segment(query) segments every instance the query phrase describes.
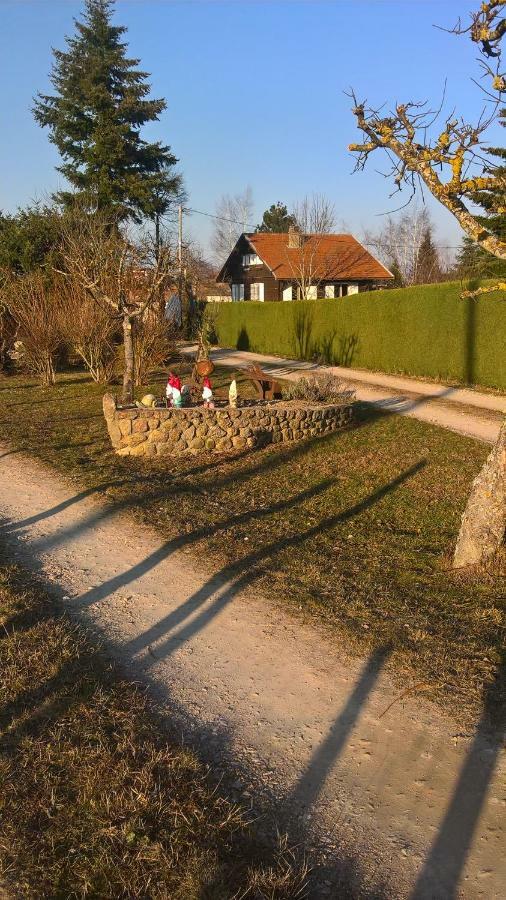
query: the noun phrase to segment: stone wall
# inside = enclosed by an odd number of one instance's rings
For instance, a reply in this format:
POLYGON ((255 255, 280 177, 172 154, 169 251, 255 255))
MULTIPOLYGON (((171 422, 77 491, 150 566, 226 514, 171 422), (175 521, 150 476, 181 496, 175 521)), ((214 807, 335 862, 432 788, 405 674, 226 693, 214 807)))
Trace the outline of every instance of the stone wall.
POLYGON ((104 414, 113 447, 119 455, 148 456, 189 452, 208 451, 220 452, 235 449, 253 448, 270 443, 295 441, 332 432, 349 424, 352 417, 352 406, 348 404, 303 408, 280 402, 260 403, 235 409, 228 407, 209 409, 201 407, 174 409, 118 409, 114 397, 107 393, 103 399, 104 414))

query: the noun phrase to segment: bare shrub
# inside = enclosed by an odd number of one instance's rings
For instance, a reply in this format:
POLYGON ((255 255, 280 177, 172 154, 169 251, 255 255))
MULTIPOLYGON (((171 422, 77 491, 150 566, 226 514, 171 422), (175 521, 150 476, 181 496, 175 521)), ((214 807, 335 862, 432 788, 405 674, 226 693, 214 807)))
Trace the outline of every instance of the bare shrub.
POLYGON ((149 310, 137 321, 135 335, 134 374, 135 387, 147 384, 154 372, 164 365, 174 349, 175 339, 174 324, 168 322, 157 314, 155 310, 149 310))
POLYGON ((285 399, 296 400, 301 400, 312 403, 338 403, 349 402, 354 396, 355 392, 347 387, 343 382, 330 372, 323 372, 313 374, 307 377, 303 376, 284 390, 285 399))
POLYGON ((63 344, 61 329, 61 313, 62 295, 60 281, 54 277, 49 279, 39 272, 10 279, 4 295, 6 304, 17 327, 15 349, 12 355, 17 364, 40 379, 43 386, 55 384, 56 358, 63 344))
POLYGON ((95 382, 105 384, 111 381, 114 374, 116 355, 117 339, 120 333, 120 324, 107 309, 98 305, 79 284, 67 281, 63 286, 61 309, 61 333, 66 343, 81 360, 95 382))

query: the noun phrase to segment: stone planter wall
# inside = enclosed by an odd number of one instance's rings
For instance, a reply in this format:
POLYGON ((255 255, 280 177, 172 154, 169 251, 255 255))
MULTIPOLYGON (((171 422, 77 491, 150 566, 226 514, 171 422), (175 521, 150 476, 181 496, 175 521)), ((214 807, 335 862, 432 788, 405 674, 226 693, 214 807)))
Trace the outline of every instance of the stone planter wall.
POLYGON ((256 404, 235 409, 228 407, 209 409, 199 407, 180 409, 118 409, 114 396, 106 394, 103 400, 104 415, 113 447, 119 455, 147 456, 180 454, 186 452, 212 451, 219 452, 235 449, 253 448, 267 444, 295 441, 332 432, 349 424, 352 417, 352 405, 329 405, 307 408, 299 408, 278 402, 256 404))

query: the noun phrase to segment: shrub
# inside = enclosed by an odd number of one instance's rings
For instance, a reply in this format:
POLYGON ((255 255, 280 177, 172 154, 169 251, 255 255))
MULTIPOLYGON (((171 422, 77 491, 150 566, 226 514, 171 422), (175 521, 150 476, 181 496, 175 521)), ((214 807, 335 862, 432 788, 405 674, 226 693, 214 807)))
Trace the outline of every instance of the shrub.
POLYGON ((134 364, 134 382, 137 387, 148 383, 152 374, 158 369, 165 364, 168 358, 174 350, 175 334, 174 324, 168 322, 158 314, 157 310, 149 310, 135 323, 134 342, 135 349, 134 364))
POLYGON ((54 384, 55 378, 57 356, 63 344, 61 325, 61 312, 62 300, 58 280, 45 278, 40 272, 11 279, 5 292, 6 303, 16 325, 16 343, 12 356, 17 364, 40 379, 42 385, 47 386, 54 384))
POLYGON ((343 382, 330 372, 313 373, 307 377, 303 376, 284 390, 285 399, 302 400, 312 403, 339 403, 349 401, 353 398, 355 391, 346 388, 343 382))
POLYGON ((83 289, 71 282, 66 282, 63 286, 63 296, 61 310, 61 332, 69 347, 83 363, 95 382, 105 384, 111 381, 114 374, 118 333, 118 322, 111 314, 110 310, 103 308, 89 296, 83 289))

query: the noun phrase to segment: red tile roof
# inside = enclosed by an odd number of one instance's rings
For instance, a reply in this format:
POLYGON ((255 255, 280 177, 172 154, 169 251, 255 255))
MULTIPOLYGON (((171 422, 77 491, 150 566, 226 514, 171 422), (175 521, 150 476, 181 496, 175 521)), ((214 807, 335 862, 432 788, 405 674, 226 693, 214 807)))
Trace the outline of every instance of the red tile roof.
POLYGON ((302 248, 288 248, 288 233, 254 233, 245 235, 257 254, 270 269, 276 279, 290 280, 300 278, 302 268, 319 280, 372 280, 376 281, 392 279, 393 275, 360 244, 352 235, 338 234, 304 235, 302 248))

